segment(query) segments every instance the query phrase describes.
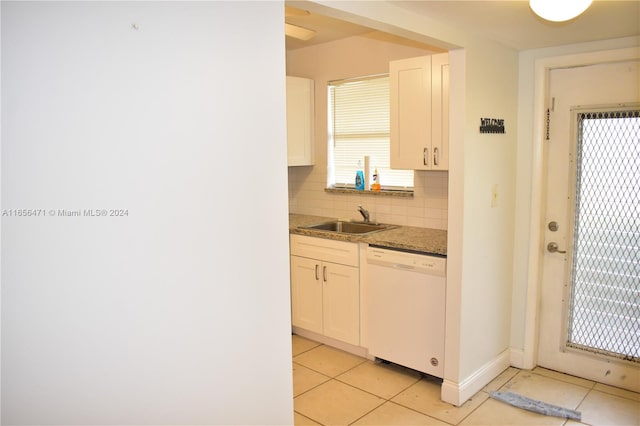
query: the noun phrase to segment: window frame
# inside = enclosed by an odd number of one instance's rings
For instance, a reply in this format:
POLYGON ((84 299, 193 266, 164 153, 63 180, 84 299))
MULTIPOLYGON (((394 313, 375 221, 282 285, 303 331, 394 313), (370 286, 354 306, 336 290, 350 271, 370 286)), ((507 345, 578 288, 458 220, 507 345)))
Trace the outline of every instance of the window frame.
MULTIPOLYGON (((327 185, 329 189, 352 190, 356 191, 355 184, 356 170, 364 170, 364 155, 369 155, 371 159, 369 172, 372 177, 377 167, 381 178, 381 190, 376 192, 396 192, 413 193, 415 186, 415 170, 394 169, 390 168, 390 93, 386 93, 387 104, 382 109, 374 107, 363 116, 358 108, 358 97, 350 98, 348 93, 351 86, 357 88, 352 92, 358 92, 357 86, 368 81, 384 79, 388 85, 390 77, 387 73, 328 81, 327 86, 327 185), (371 121, 371 131, 357 132, 362 126, 358 123, 345 119, 337 126, 341 128, 336 131, 336 109, 342 110, 344 114, 360 115, 364 121, 371 121), (373 153, 367 151, 363 152, 361 147, 350 146, 345 140, 351 140, 371 143, 375 139, 379 140, 372 146, 373 153), (340 167, 336 161, 337 149, 358 151, 357 155, 347 156, 340 167), (346 102, 336 108, 335 101, 336 97, 336 89, 342 89, 340 95, 346 102), (353 162, 353 169, 344 168, 345 162, 353 162), (394 178, 391 184, 385 184, 385 176, 388 180, 390 175, 394 178), (386 124, 381 127, 377 125, 380 119, 387 120, 386 124), (339 178, 335 169, 339 167, 339 178), (336 182, 339 180, 346 180, 346 182, 336 182), (358 160, 361 167, 357 168, 358 160)), ((370 100, 376 101, 380 94, 373 94, 370 100)), ((380 89, 373 86, 365 89, 373 90, 380 89)), ((364 191, 370 191, 369 187, 364 191)))

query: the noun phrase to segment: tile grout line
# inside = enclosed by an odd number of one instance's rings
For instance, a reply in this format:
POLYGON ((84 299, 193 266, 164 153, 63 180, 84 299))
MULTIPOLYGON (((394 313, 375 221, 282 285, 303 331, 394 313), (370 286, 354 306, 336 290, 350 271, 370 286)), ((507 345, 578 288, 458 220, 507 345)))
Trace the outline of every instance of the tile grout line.
POLYGON ((296 413, 300 415, 301 416, 305 417, 305 418, 310 420, 322 426, 328 426, 326 425, 325 425, 319 421, 316 420, 310 417, 299 412, 294 409, 294 413, 296 413))
POLYGON ((638 403, 640 402, 640 400, 625 396, 620 394, 609 392, 604 389, 596 389, 595 387, 599 384, 612 387, 615 389, 620 389, 620 390, 636 394, 640 394, 640 393, 630 390, 613 386, 600 382, 596 382, 592 388, 591 388, 589 394, 592 391, 603 393, 603 394, 620 398, 630 401, 638 403))
MULTIPOLYGON (((453 426, 459 425, 467 418, 475 412, 486 403, 491 399, 490 392, 484 390, 486 386, 480 390, 473 395, 470 400, 474 397, 481 393, 486 393, 488 396, 488 398, 481 402, 476 408, 472 410, 458 422, 454 424, 450 423, 453 426)), ((496 390, 499 390, 506 386, 514 377, 522 371, 520 368, 519 371, 501 385, 496 388, 496 390)))
MULTIPOLYGON (((458 423, 450 423, 414 409, 406 406, 400 403, 391 401, 394 398, 419 382, 426 379, 426 373, 420 373, 420 378, 415 382, 409 385, 402 390, 398 392, 388 399, 375 394, 367 390, 358 387, 337 378, 343 375, 368 361, 365 357, 363 361, 338 374, 334 377, 328 376, 326 374, 304 365, 293 361, 295 363, 310 370, 329 378, 329 379, 317 385, 294 397, 294 399, 320 386, 330 382, 335 381, 383 400, 382 403, 364 414, 349 424, 354 423, 365 416, 376 410, 386 403, 389 402, 436 420, 441 421, 452 426, 456 426, 471 414, 477 410, 485 401, 473 410, 466 416, 461 419, 458 423)), ((299 354, 299 355, 325 345, 321 344, 299 354)), ((297 413, 308 418, 310 418, 299 412, 297 413)), ((322 424, 318 421, 314 419, 310 419, 316 422, 322 424)))
POLYGON ((559 381, 560 382, 582 387, 587 389, 592 390, 598 382, 592 381, 594 380, 587 379, 577 376, 572 375, 558 371, 549 369, 542 367, 537 366, 535 367, 543 368, 548 371, 554 372, 560 375, 566 375, 566 376, 591 382, 591 386, 585 386, 581 384, 578 384, 569 380, 564 380, 563 378, 550 376, 536 372, 535 373, 535 368, 531 370, 519 370, 522 371, 528 372, 531 374, 542 377, 559 381))
POLYGON ((321 346, 326 346, 323 344, 319 344, 315 346, 307 349, 301 352, 294 355, 292 352, 292 360, 296 357, 303 354, 315 349, 321 346))
POLYGON ((322 375, 323 376, 328 378, 328 380, 326 380, 306 390, 298 395, 295 395, 293 399, 294 399, 295 402, 295 399, 309 392, 314 389, 318 388, 320 386, 329 382, 335 379, 331 377, 317 371, 309 368, 301 364, 297 364, 299 365, 317 373, 322 375))
MULTIPOLYGON (((292 356, 292 362, 298 365, 320 374, 325 377, 328 377, 328 380, 318 384, 294 397, 294 400, 300 396, 304 395, 312 390, 317 388, 332 381, 335 381, 349 386, 355 389, 368 393, 384 400, 384 398, 378 396, 366 391, 360 389, 356 387, 337 379, 338 376, 342 375, 351 370, 366 362, 366 358, 363 359, 363 361, 355 365, 340 373, 333 377, 329 376, 324 373, 307 366, 299 363, 294 360, 292 356)), ((324 426, 326 426, 318 420, 309 417, 295 410, 295 405, 294 407, 294 413, 296 412, 301 415, 312 420, 313 421, 324 426)), ((321 344, 300 353, 297 355, 300 355, 322 346, 327 346, 325 345, 321 344)), ((384 402, 376 407, 377 408, 384 404, 384 402)), ((358 419, 354 420, 357 421, 358 419)))
MULTIPOLYGON (((368 362, 367 358, 357 357, 363 360, 332 377, 324 373, 292 360, 293 363, 319 374, 327 380, 297 395, 294 399, 333 380, 351 388, 365 393, 377 398, 380 402, 377 406, 361 415, 350 423, 352 425, 389 403, 452 426, 459 425, 486 404, 490 397, 484 400, 476 407, 462 417, 455 423, 437 418, 413 408, 405 406, 401 403, 392 401, 396 397, 421 381, 429 379, 423 374, 416 381, 403 387, 388 397, 378 395, 368 390, 344 381, 340 377, 368 362)), ((498 390, 503 389, 520 373, 525 372, 535 376, 582 388, 587 391, 576 405, 576 411, 594 391, 607 395, 633 402, 639 402, 629 395, 623 395, 608 391, 608 388, 596 389, 600 382, 587 379, 552 370, 542 368, 538 371, 518 369, 516 373, 494 389, 498 390), (585 382, 577 383, 570 378, 584 379, 585 382), (544 374, 544 370, 558 374, 544 374)), ((318 423, 322 423, 294 409, 294 413, 318 423)), ((299 353, 297 356, 326 345, 320 344, 299 353)), ((489 394, 485 387, 477 393, 489 394)), ((569 419, 563 419, 562 425, 565 426, 569 423, 569 419)), ((624 390, 622 388, 612 387, 612 388, 624 390)))
MULTIPOLYGON (((364 392, 377 397, 383 400, 381 404, 369 411, 365 413, 361 416, 353 421, 350 425, 354 424, 359 420, 388 403, 394 404, 419 414, 439 421, 443 421, 432 416, 397 402, 391 400, 422 380, 424 379, 421 376, 417 381, 407 386, 400 391, 396 393, 389 398, 386 398, 372 393, 366 390, 342 381, 336 378, 334 380, 338 381, 353 388, 364 392)), ((453 426, 451 423, 443 422, 453 426)))
MULTIPOLYGON (((353 425, 355 423, 359 420, 376 410, 383 406, 384 404, 388 402, 389 401, 385 399, 378 396, 380 398, 384 401, 383 402, 377 406, 365 413, 361 416, 354 420, 353 422, 349 423, 349 425, 353 425)), ((359 390, 361 389, 357 388, 355 389, 359 389, 359 390)))
MULTIPOLYGON (((468 414, 461 418, 459 422, 455 423, 449 423, 450 425, 455 426, 461 424, 464 420, 470 416, 478 410, 486 403, 492 398, 489 395, 485 400, 481 402, 478 406, 469 412, 468 414)), ((490 393, 483 390, 481 390, 474 394, 474 395, 470 400, 477 395, 481 393, 484 393, 488 395, 490 393)), ((498 390, 500 389, 505 385, 503 385, 498 388, 498 390)))
MULTIPOLYGON (((392 403, 433 419, 440 420, 435 418, 410 407, 407 407, 399 403, 390 400, 394 398, 425 378, 424 374, 422 372, 419 379, 412 383, 393 395, 389 398, 382 397, 367 390, 353 385, 342 380, 339 377, 369 361, 365 357, 363 361, 332 377, 299 363, 293 362, 303 367, 307 368, 324 376, 330 379, 317 385, 296 396, 294 399, 320 386, 333 381, 343 384, 357 390, 368 394, 382 400, 383 402, 371 410, 370 410, 349 424, 353 424, 367 415, 378 409, 387 402, 392 403)), ((305 417, 310 418, 299 412, 297 413, 305 417)), ((318 423, 321 423, 314 419, 310 419, 318 423)), ((308 350, 309 351, 318 347, 317 346, 308 350)))
MULTIPOLYGON (((292 360, 292 362, 297 364, 298 365, 306 368, 317 373, 329 378, 329 379, 333 380, 337 380, 338 375, 339 376, 340 376, 366 362, 366 360, 356 365, 351 367, 344 371, 339 373, 335 376, 330 376, 323 372, 317 370, 313 368, 295 361, 296 360, 292 360)), ((338 381, 343 382, 339 380, 338 380, 338 381)))
POLYGON ((384 402, 352 422, 351 425, 372 412, 378 409, 386 403, 391 403, 419 414, 442 422, 452 426, 456 426, 479 408, 485 401, 473 410, 466 416, 457 423, 451 423, 415 409, 398 402, 392 401, 392 399, 396 397, 421 381, 425 380, 430 381, 426 377, 425 373, 421 373, 421 377, 415 382, 407 386, 389 398, 386 398, 375 394, 369 391, 342 381, 337 377, 332 379, 351 387, 377 397, 384 400, 384 402))
POLYGON ((549 379, 556 380, 560 382, 584 388, 588 390, 585 395, 576 406, 576 410, 586 399, 592 392, 599 392, 611 396, 617 397, 634 402, 639 402, 638 400, 619 394, 608 391, 604 389, 596 389, 597 385, 600 384, 612 387, 612 388, 633 393, 639 393, 633 391, 615 386, 607 385, 604 383, 566 373, 559 371, 537 366, 539 368, 567 376, 591 382, 589 386, 582 385, 559 377, 553 377, 533 371, 536 369, 528 370, 520 370, 522 371, 526 371, 532 374, 549 379))

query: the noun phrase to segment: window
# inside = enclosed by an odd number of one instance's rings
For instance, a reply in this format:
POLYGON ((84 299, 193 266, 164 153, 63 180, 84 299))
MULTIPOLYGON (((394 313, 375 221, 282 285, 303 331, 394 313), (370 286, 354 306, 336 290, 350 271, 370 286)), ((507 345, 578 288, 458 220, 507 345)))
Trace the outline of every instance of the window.
POLYGON ((640 204, 639 198, 640 176, 640 110, 635 110, 580 112, 576 115, 578 119, 577 171, 575 205, 575 220, 573 240, 573 261, 570 280, 571 290, 567 346, 640 363, 640 348, 638 344, 640 303, 640 265, 637 260, 640 250, 639 222, 640 204))
POLYGON ((370 174, 377 168, 383 190, 413 190, 414 175, 412 170, 390 169, 390 132, 389 77, 385 75, 330 82, 328 88, 328 132, 329 136, 328 163, 328 183, 330 187, 354 188, 356 170, 364 170, 364 157, 368 155, 370 159, 370 174))

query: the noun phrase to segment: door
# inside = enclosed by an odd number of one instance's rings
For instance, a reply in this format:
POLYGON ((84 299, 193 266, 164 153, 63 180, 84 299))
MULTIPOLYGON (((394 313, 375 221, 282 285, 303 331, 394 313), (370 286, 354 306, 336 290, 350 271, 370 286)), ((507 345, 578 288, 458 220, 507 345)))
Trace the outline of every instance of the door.
POLYGON ((322 317, 323 319, 322 290, 322 282, 321 278, 322 262, 318 260, 295 256, 291 256, 291 282, 292 314, 292 325, 321 334, 323 330, 322 317))
POLYGON ((391 167, 401 169, 427 170, 431 169, 431 128, 432 124, 431 61, 431 55, 394 61, 389 63, 390 77, 390 140, 391 148, 390 157, 391 167))
POLYGON ((434 55, 390 61, 390 131, 391 155, 390 160, 392 168, 422 170, 448 170, 449 141, 449 58, 448 52, 434 55))
POLYGON ((449 83, 450 79, 449 62, 449 57, 448 53, 443 53, 432 56, 432 123, 431 158, 432 170, 448 170, 449 146, 449 83))
POLYGON ((360 342, 360 316, 359 273, 359 268, 326 262, 322 265, 323 293, 323 313, 324 335, 358 346, 360 342))
POLYGON ((638 114, 640 97, 638 61, 551 70, 550 74, 547 151, 545 240, 542 273, 538 364, 543 367, 640 392, 640 191, 640 118, 638 114))
POLYGON ((287 111, 287 128, 288 166, 302 166, 313 165, 313 133, 314 111, 314 81, 309 79, 291 76, 287 76, 286 81, 287 93, 286 91, 287 111))

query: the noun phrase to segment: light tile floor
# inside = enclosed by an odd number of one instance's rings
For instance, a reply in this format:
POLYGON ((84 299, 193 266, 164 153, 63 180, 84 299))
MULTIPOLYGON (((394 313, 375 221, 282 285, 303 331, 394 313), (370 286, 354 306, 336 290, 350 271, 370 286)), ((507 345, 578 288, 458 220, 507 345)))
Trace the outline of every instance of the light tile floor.
POLYGON ((442 425, 503 425, 640 426, 640 394, 540 368, 529 371, 509 368, 459 408, 440 401, 440 383, 434 379, 396 365, 377 363, 301 337, 292 335, 293 360, 294 416, 295 425, 442 425), (578 422, 529 412, 490 398, 489 391, 497 390, 512 391, 525 396, 582 412, 582 421, 578 422))

